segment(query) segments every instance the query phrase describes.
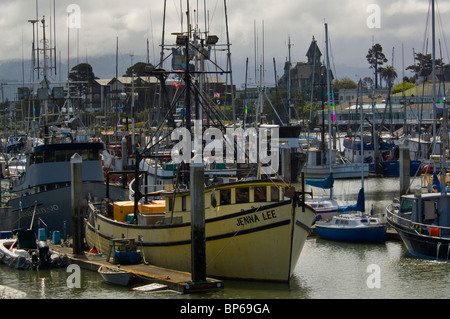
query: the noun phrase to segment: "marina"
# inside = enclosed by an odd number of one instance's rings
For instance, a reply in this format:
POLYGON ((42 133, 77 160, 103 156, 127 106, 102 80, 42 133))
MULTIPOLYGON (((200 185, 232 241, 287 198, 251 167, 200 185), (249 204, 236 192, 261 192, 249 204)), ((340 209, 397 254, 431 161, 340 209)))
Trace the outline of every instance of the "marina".
POLYGON ((235 30, 236 9, 218 1, 210 18, 210 3, 187 0, 160 3, 157 14, 162 19, 159 57, 154 48, 152 60, 148 38, 146 62, 132 61, 121 77, 119 73, 119 36, 115 40, 115 77, 97 78, 87 60, 70 68, 70 30, 79 29, 80 5, 67 6, 67 79, 57 62, 57 3, 49 0, 50 17, 39 11, 39 0, 35 5, 36 19, 22 21, 32 23, 30 82, 25 82, 24 67, 22 84, 1 83, 0 176, 0 299, 90 300, 113 299, 144 300, 171 307, 165 314, 262 314, 277 313, 281 307, 274 300, 353 299, 446 299, 450 294, 450 156, 446 82, 450 83, 450 65, 436 53, 436 18, 440 18, 436 0, 429 0, 429 13, 419 11, 432 25, 432 54, 414 52, 414 65, 401 67, 414 75, 402 77, 400 86, 394 66, 394 48, 390 62, 374 38, 365 57, 373 74, 355 81, 337 75, 334 58, 347 54, 346 49, 331 50, 330 34, 342 29, 327 21, 319 25, 325 40, 304 41, 307 62, 292 63, 290 35, 283 75, 277 76, 277 61, 273 57, 274 83, 269 82, 265 72, 265 23, 261 34, 254 22, 254 76, 246 59, 244 84, 239 89, 233 68, 230 29, 235 30), (14 103, 4 98, 4 87, 15 87, 14 103), (215 305, 218 301, 241 299, 249 302, 215 305))

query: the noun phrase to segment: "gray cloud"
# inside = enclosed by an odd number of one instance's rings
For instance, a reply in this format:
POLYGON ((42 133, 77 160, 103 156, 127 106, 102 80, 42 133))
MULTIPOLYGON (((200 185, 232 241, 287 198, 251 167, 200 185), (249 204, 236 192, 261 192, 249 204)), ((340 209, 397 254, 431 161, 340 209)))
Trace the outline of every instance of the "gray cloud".
MULTIPOLYGON (((233 66, 242 74, 242 68, 247 57, 251 60, 250 65, 254 65, 254 29, 255 23, 258 36, 258 61, 262 64, 262 25, 264 20, 264 50, 267 78, 273 79, 272 58, 277 60, 278 75, 282 73, 282 69, 288 55, 287 41, 290 35, 293 46, 291 55, 294 62, 306 60, 305 54, 314 35, 320 46, 324 48, 324 23, 328 22, 333 64, 351 67, 366 68, 370 74, 365 56, 373 41, 382 45, 390 62, 393 49, 395 53, 395 65, 400 73, 402 58, 402 43, 405 51, 405 66, 413 63, 412 50, 422 51, 427 37, 425 33, 429 3, 424 0, 317 0, 313 1, 301 0, 261 0, 257 1, 227 0, 233 66), (381 10, 381 29, 371 29, 367 27, 367 20, 370 14, 367 10, 369 4, 377 4, 381 10)), ((112 0, 91 1, 85 0, 57 0, 56 4, 57 46, 64 60, 67 56, 67 5, 78 4, 81 9, 81 28, 79 32, 79 48, 77 52, 76 32, 71 30, 70 43, 70 55, 73 59, 78 51, 83 58, 115 54, 116 39, 118 36, 121 55, 126 56, 132 53, 138 56, 146 56, 146 42, 148 38, 151 46, 150 52, 152 61, 157 61, 159 56, 159 45, 161 41, 163 1, 133 0, 126 1, 112 0)), ((12 1, 0 0, 0 35, 2 42, 0 49, 0 60, 19 59, 23 56, 29 59, 32 37, 31 24, 26 21, 36 17, 35 0, 24 0, 12 1)), ((223 0, 207 0, 209 24, 212 33, 216 34, 225 42, 225 35, 223 0)), ((169 33, 181 31, 181 11, 179 7, 180 0, 167 0, 167 12, 166 41, 173 41, 174 37, 169 33)), ((450 14, 450 3, 439 1, 438 8, 444 31, 450 14)), ((49 20, 53 0, 39 0, 39 20, 44 14, 49 20)), ((199 5, 198 11, 200 27, 203 31, 203 1, 198 1, 199 5)), ((186 11, 186 0, 182 0, 183 12, 186 11)), ((191 1, 192 10, 197 1, 191 1)), ((350 75, 357 78, 358 73, 350 75)))

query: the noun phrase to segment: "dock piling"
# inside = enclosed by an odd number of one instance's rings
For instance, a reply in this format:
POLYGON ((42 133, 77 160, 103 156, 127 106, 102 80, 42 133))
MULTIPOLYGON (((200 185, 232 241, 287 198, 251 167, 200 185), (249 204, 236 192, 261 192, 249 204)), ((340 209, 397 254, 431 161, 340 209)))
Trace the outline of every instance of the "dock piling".
POLYGON ((73 245, 73 255, 83 255, 83 248, 82 227, 83 223, 82 216, 82 199, 82 159, 80 155, 76 153, 71 158, 71 187, 72 209, 72 223, 73 245))

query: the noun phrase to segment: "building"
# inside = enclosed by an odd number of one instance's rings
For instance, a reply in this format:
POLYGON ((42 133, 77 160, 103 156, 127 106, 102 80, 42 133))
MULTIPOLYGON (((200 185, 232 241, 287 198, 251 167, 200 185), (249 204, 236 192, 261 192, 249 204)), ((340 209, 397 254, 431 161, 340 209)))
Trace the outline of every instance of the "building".
MULTIPOLYGON (((278 82, 279 89, 286 90, 291 89, 291 97, 300 93, 304 101, 310 101, 312 96, 313 101, 320 101, 326 98, 326 95, 322 92, 326 92, 327 84, 327 70, 325 65, 321 61, 322 55, 314 36, 306 54, 307 62, 299 62, 292 68, 289 61, 285 62, 284 73, 278 82)), ((331 81, 333 80, 333 75, 330 71, 331 81)))

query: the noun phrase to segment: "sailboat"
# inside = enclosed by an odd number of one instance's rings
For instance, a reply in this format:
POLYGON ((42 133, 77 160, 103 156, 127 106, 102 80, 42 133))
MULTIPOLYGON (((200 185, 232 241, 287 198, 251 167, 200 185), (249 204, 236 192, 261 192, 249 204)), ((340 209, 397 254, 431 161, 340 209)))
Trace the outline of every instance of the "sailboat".
POLYGON ((325 178, 332 172, 335 179, 344 179, 357 178, 360 176, 359 172, 363 171, 366 178, 369 174, 369 164, 365 163, 351 163, 347 161, 338 154, 337 150, 332 148, 332 124, 333 120, 331 114, 331 82, 330 65, 328 49, 328 27, 325 23, 326 54, 327 82, 328 125, 329 129, 328 135, 329 139, 328 146, 328 155, 325 149, 325 135, 322 133, 323 138, 321 147, 308 147, 307 161, 303 169, 305 177, 311 179, 320 179, 325 178))
MULTIPOLYGON (((323 238, 331 240, 353 242, 361 242, 378 243, 384 241, 387 229, 386 224, 382 222, 379 218, 365 214, 364 178, 364 172, 361 170, 361 188, 358 194, 358 199, 356 204, 350 205, 345 207, 341 207, 337 210, 342 214, 337 215, 326 221, 316 223, 315 228, 316 234, 323 238)), ((361 112, 361 136, 363 136, 363 109, 361 104, 360 110, 361 112)), ((362 80, 358 83, 361 90, 362 88, 362 80)), ((363 161, 363 154, 361 157, 361 161, 363 161)))
POLYGON ((325 220, 337 214, 338 214, 339 204, 337 200, 333 198, 334 179, 332 172, 327 178, 323 179, 307 179, 304 184, 323 189, 330 189, 330 196, 328 197, 325 196, 313 197, 307 200, 307 204, 311 206, 316 212, 316 220, 325 220))

